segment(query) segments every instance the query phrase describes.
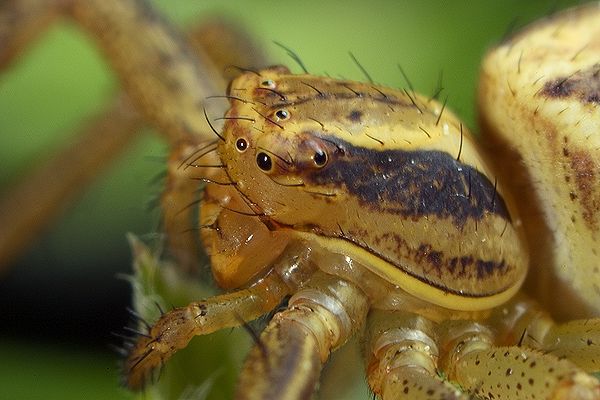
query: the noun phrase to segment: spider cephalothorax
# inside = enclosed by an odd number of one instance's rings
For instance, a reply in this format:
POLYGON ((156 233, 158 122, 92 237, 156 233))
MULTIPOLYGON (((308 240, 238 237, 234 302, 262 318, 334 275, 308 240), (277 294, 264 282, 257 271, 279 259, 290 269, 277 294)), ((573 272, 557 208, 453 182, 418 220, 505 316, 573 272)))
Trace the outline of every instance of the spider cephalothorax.
POLYGON ((259 214, 273 230, 284 230, 289 236, 316 243, 332 251, 343 253, 411 293, 437 304, 458 309, 481 309, 511 296, 521 283, 526 271, 527 260, 503 197, 495 183, 487 175, 489 170, 479 155, 469 134, 451 113, 433 99, 374 85, 305 75, 292 75, 280 66, 266 70, 246 73, 231 83, 229 95, 232 107, 228 110, 218 151, 228 177, 248 204, 241 211, 259 214))

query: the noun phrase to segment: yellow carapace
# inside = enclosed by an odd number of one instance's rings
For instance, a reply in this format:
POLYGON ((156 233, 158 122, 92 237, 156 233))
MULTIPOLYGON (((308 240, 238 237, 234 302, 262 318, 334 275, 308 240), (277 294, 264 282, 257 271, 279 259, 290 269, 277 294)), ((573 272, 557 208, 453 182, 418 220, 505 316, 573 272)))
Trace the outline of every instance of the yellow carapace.
MULTIPOLYGON (((231 108, 225 116, 226 121, 217 151, 224 166, 220 179, 231 181, 247 202, 237 209, 241 212, 255 214, 270 231, 270 236, 282 241, 304 241, 308 246, 322 248, 334 254, 345 255, 414 296, 451 309, 466 310, 488 309, 505 301, 517 291, 527 271, 528 259, 500 189, 470 135, 453 114, 436 101, 416 94, 367 84, 305 75, 292 75, 283 66, 245 74, 230 83, 231 108)), ((234 263, 229 271, 219 270, 219 276, 229 274, 234 281, 242 274, 262 272, 269 264, 239 265, 234 263)), ((207 232, 207 243, 236 232, 207 232)))

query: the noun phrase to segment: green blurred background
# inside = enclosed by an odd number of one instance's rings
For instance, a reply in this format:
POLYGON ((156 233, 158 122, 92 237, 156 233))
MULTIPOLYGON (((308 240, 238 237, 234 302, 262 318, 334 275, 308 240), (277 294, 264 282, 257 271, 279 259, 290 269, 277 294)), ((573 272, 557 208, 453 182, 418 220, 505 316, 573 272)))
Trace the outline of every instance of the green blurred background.
MULTIPOLYGON (((167 154, 166 147, 150 134, 141 139, 104 174, 14 265, 7 275, 0 277, 0 399, 103 399, 131 398, 130 394, 118 387, 117 358, 109 349, 109 344, 119 344, 110 331, 119 331, 127 321, 125 309, 129 301, 129 285, 115 276, 131 271, 129 250, 125 238, 125 232, 151 233, 157 225, 157 213, 148 211, 146 206, 160 190, 149 182, 165 168, 159 160, 167 154)), ((296 50, 312 73, 365 80, 348 55, 351 50, 377 82, 394 87, 406 86, 396 64, 401 64, 417 90, 432 94, 442 70, 444 92, 451 107, 473 128, 473 101, 479 62, 486 49, 498 41, 514 23, 520 25, 577 2, 559 1, 479 1, 469 2, 435 1, 227 1, 163 0, 154 2, 171 18, 183 26, 208 16, 223 15, 244 26, 265 48, 275 62, 295 65, 272 41, 279 41, 296 50)), ((0 76, 0 194, 9 189, 11 183, 23 178, 32 163, 70 140, 72 131, 110 99, 116 88, 115 80, 88 38, 72 25, 66 22, 53 26, 43 38, 26 51, 20 61, 0 76)), ((360 392, 358 398, 368 398, 367 392, 360 392)))

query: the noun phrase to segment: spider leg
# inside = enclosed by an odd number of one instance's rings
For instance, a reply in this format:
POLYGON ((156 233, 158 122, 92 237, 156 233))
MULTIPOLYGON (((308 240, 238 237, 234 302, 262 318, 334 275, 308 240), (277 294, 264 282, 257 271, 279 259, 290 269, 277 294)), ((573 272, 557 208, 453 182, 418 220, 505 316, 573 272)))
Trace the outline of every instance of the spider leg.
POLYGON ((457 386, 452 385, 439 375, 437 365, 439 354, 434 323, 421 316, 407 312, 395 311, 372 310, 367 321, 365 349, 368 382, 373 392, 385 400, 398 399, 469 399, 468 395, 462 393, 457 386))
POLYGON ((469 352, 456 366, 456 370, 448 376, 459 382, 463 388, 487 399, 501 397, 520 399, 540 398, 545 399, 600 399, 600 385, 596 379, 584 373, 567 360, 562 360, 535 351, 514 347, 497 347, 492 349, 469 352), (485 364, 487 367, 478 367, 485 364))
POLYGON ((440 325, 439 331, 444 355, 439 365, 449 380, 457 382, 464 390, 487 399, 507 398, 524 399, 600 399, 600 382, 570 361, 523 346, 514 345, 506 346, 498 343, 490 327, 471 321, 446 321, 440 325))
MULTIPOLYGON (((179 121, 184 125, 188 124, 183 116, 191 107, 180 108, 176 100, 181 93, 187 101, 197 101, 193 113, 205 123, 202 105, 205 98, 216 90, 225 90, 225 82, 218 72, 223 70, 229 79, 235 70, 225 70, 228 65, 263 66, 264 56, 250 40, 246 32, 233 29, 225 22, 211 22, 192 28, 186 40, 182 37, 152 10, 142 2, 130 1, 118 3, 130 12, 110 17, 99 12, 110 14, 100 1, 82 2, 91 7, 86 14, 81 11, 76 0, 12 0, 0 3, 0 69, 5 68, 51 23, 59 16, 72 16, 82 23, 96 17, 96 24, 105 24, 112 27, 109 31, 125 32, 120 38, 121 42, 131 41, 126 48, 139 47, 140 52, 119 52, 105 44, 107 56, 115 64, 128 64, 127 68, 116 69, 128 92, 117 95, 107 108, 82 128, 77 140, 48 159, 37 162, 34 170, 6 193, 0 201, 0 269, 7 266, 33 239, 97 174, 119 155, 146 124, 146 118, 161 128, 169 124, 156 121, 161 120, 179 121), (160 46, 169 46, 176 44, 175 55, 180 56, 176 65, 166 65, 168 52, 160 46), (192 81, 184 76, 178 78, 177 68, 199 74, 192 81), (158 72, 168 71, 170 85, 161 79, 151 80, 158 72), (192 84, 205 80, 215 85, 214 90, 192 84), (134 34, 127 33, 140 23, 145 29, 134 34), (130 70, 136 70, 135 83, 128 84, 130 70), (157 42, 152 45, 138 46, 139 41, 157 42), (143 85, 140 80, 150 81, 153 85, 143 85), (153 35, 142 37, 149 31, 153 31, 153 35), (165 98, 155 97, 166 94, 165 98)), ((198 141, 211 136, 206 125, 183 134, 176 129, 167 129, 161 133, 174 145, 181 139, 198 141)), ((95 29, 102 29, 88 21, 86 25, 93 35, 95 29)), ((101 44, 111 37, 99 35, 98 39, 101 44)))
POLYGON ((288 308, 275 315, 249 354, 240 376, 236 394, 236 399, 279 399, 311 399, 315 391, 323 364, 334 349, 342 345, 360 328, 368 310, 368 302, 364 293, 354 285, 331 275, 316 273, 303 289, 290 298, 288 308))
POLYGON ((140 336, 134 346, 130 350, 124 366, 126 386, 134 390, 142 389, 155 370, 159 369, 177 350, 187 346, 188 342, 196 335, 205 335, 226 328, 235 327, 252 320, 268 312, 279 304, 281 300, 288 292, 288 285, 275 273, 271 273, 253 286, 234 292, 212 297, 202 301, 192 303, 185 307, 176 308, 163 314, 149 331, 140 336))
POLYGON ((545 335, 541 349, 546 352, 560 358, 566 358, 587 372, 596 373, 600 373, 600 318, 596 318, 585 320, 576 320, 561 324, 556 325, 552 323, 545 335))
POLYGON ((48 0, 44 1, 32 0, 21 0, 17 1, 3 1, 0 7, 0 42, 2 45, 0 48, 0 69, 4 69, 18 57, 24 48, 44 31, 47 26, 53 22, 56 17, 61 13, 60 6, 60 1, 48 0))
MULTIPOLYGON (((398 311, 371 311, 368 321, 366 347, 369 383, 373 391, 384 399, 408 398, 413 399, 429 399, 433 398, 464 399, 470 398, 467 393, 488 399, 508 398, 515 399, 600 399, 600 382, 563 356, 583 353, 588 340, 568 340, 567 350, 560 354, 551 345, 558 343, 557 336, 564 332, 569 332, 569 324, 548 327, 548 319, 541 317, 538 309, 523 301, 514 301, 494 312, 483 324, 468 320, 449 320, 436 324, 419 315, 398 311), (532 332, 528 341, 534 341, 538 331, 547 335, 539 341, 550 345, 537 344, 538 350, 527 346, 524 339, 508 335, 508 329, 528 325, 532 332), (535 325, 544 325, 544 330, 535 325)), ((590 333, 595 326, 588 320, 587 328, 590 333)), ((576 326, 585 326, 582 321, 576 326)))
MULTIPOLYGON (((161 196, 162 228, 166 236, 167 245, 170 255, 175 258, 179 270, 190 272, 197 271, 200 264, 199 256, 202 252, 199 247, 199 231, 195 228, 197 224, 197 212, 200 200, 200 185, 191 179, 199 173, 195 168, 184 168, 183 164, 188 163, 188 159, 196 153, 199 146, 189 142, 181 142, 172 148, 170 157, 167 164, 167 174, 165 187, 161 196)), ((208 161, 218 164, 219 159, 208 161)))
POLYGON ((66 8, 68 12, 95 40, 116 72, 131 99, 145 117, 173 140, 205 135, 209 130, 203 113, 204 101, 207 96, 220 94, 224 83, 217 68, 205 53, 194 52, 181 33, 167 22, 146 2, 134 0, 116 0, 76 1, 71 0, 66 8))
POLYGON ((142 120, 124 96, 120 96, 109 106, 106 111, 88 123, 69 146, 57 152, 34 168, 26 177, 8 191, 0 200, 0 270, 9 266, 10 261, 20 253, 43 229, 51 221, 64 209, 65 205, 95 178, 101 170, 122 152, 137 134, 142 124, 142 120))
MULTIPOLYGON (((0 59, 5 66, 10 61, 57 16, 67 17, 73 20, 94 39, 113 68, 135 106, 145 118, 159 128, 172 140, 204 135, 210 131, 203 114, 204 101, 207 96, 220 94, 225 86, 225 82, 220 73, 220 69, 201 46, 192 46, 181 32, 162 17, 148 2, 135 0, 49 0, 45 1, 27 0, 11 0, 3 2, 0 8, 0 38, 5 39, 7 44, 0 52, 0 59)), ((212 54, 228 52, 222 48, 212 54)))
POLYGON ((514 344, 518 342, 520 346, 529 347, 560 358, 566 358, 588 373, 600 373, 600 318, 575 320, 557 324, 537 303, 521 295, 504 306, 494 311, 487 323, 492 326, 499 337, 497 340, 504 344, 514 344))

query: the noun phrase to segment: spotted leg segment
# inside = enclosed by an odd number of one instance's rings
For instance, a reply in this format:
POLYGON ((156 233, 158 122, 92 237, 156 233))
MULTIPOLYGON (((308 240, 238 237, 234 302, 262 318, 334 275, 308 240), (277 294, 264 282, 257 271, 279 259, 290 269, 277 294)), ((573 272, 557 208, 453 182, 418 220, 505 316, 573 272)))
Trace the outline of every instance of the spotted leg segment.
POLYGON ((248 356, 240 377, 236 395, 236 399, 290 400, 311 399, 317 386, 322 366, 334 349, 344 344, 362 325, 368 309, 367 298, 361 290, 352 284, 333 276, 317 272, 304 288, 290 298, 287 309, 275 315, 248 356))
POLYGON ((516 346, 508 347, 491 347, 485 348, 485 341, 472 340, 467 343, 463 343, 464 347, 455 350, 464 353, 452 363, 446 367, 448 378, 459 383, 462 388, 485 399, 578 399, 585 400, 600 399, 600 383, 593 377, 585 373, 568 360, 564 359, 560 360, 554 356, 516 346))
POLYGON ((557 323, 542 309, 538 303, 524 296, 520 295, 502 307, 495 309, 487 322, 496 334, 496 342, 503 345, 513 345, 517 343, 524 347, 532 348, 559 358, 566 358, 588 373, 600 373, 600 318, 596 318, 557 323))
POLYGON ((446 357, 440 362, 440 366, 450 380, 458 383, 464 390, 486 399, 580 399, 585 400, 600 399, 600 382, 568 360, 525 347, 513 346, 495 346, 492 331, 487 327, 471 321, 447 321, 438 328, 446 357))
POLYGON ((543 350, 560 358, 566 358, 588 372, 596 373, 600 373, 600 320, 599 318, 584 320, 577 320, 562 324, 552 326, 548 331, 544 338, 542 348, 543 350))
POLYGON ((574 355, 582 358, 588 339, 581 340, 584 326, 591 336, 597 327, 595 320, 556 325, 550 324, 546 316, 533 307, 533 303, 515 300, 479 323, 472 320, 452 320, 435 323, 419 315, 398 311, 371 311, 368 322, 366 346, 367 372, 372 390, 384 399, 466 399, 471 397, 463 393, 470 393, 485 399, 600 399, 600 382, 579 366, 563 357, 574 355), (519 329, 521 325, 529 326, 533 333, 529 341, 539 337, 538 350, 523 345, 525 334, 519 338, 509 337, 505 329, 510 327, 519 329), (563 333, 569 333, 564 336, 566 346, 559 346, 563 333), (545 336, 540 336, 537 331, 542 331, 542 325, 545 336))
POLYGON ((461 393, 457 386, 450 384, 437 374, 437 364, 439 355, 434 323, 418 315, 400 311, 391 311, 373 310, 369 314, 365 344, 365 351, 368 381, 373 392, 385 400, 400 399, 422 400, 437 399, 469 399, 467 395, 461 393))
POLYGON ((275 308, 287 294, 288 287, 277 274, 273 273, 268 275, 252 287, 234 292, 213 297, 203 301, 192 303, 185 307, 177 308, 162 315, 147 333, 142 333, 135 345, 130 351, 125 363, 125 383, 130 389, 137 390, 143 388, 155 369, 159 369, 175 352, 187 346, 188 342, 195 336, 208 334, 221 329, 238 326, 247 321, 251 321, 275 308))

